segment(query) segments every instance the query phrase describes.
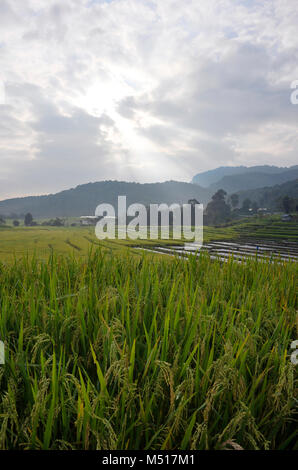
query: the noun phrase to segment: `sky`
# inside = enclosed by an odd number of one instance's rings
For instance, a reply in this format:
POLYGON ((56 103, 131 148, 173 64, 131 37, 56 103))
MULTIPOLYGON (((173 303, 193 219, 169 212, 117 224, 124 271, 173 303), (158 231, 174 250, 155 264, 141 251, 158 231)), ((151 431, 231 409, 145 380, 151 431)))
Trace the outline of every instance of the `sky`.
POLYGON ((29 195, 52 193, 92 181, 109 180, 148 182, 171 180, 190 181, 196 173, 221 166, 263 164, 287 166, 298 164, 298 107, 291 103, 291 83, 298 78, 298 0, 27 0, 0 0, 0 199, 29 195))

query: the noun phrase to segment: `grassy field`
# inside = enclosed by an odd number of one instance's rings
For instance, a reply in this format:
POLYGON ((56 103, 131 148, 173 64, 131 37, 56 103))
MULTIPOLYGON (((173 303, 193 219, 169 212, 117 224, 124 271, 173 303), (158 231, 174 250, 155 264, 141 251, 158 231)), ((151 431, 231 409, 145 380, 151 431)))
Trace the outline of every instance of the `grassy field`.
MULTIPOLYGON (((93 247, 98 247, 115 252, 121 251, 124 247, 145 246, 149 246, 173 244, 173 240, 98 240, 95 235, 94 227, 27 227, 21 226, 16 228, 8 225, 7 227, 0 227, 0 261, 13 261, 14 257, 19 258, 26 254, 31 255, 35 254, 38 258, 46 260, 52 252, 65 255, 74 254, 76 256, 83 257, 87 256, 89 250, 93 247)), ((212 240, 252 238, 278 240, 284 240, 298 242, 298 222, 285 223, 281 222, 279 216, 267 218, 257 218, 238 220, 224 227, 204 227, 204 242, 208 242, 212 240)), ((130 250, 131 254, 139 254, 137 250, 130 250)), ((176 240, 174 244, 183 244, 181 240, 176 240)))
MULTIPOLYGON (((125 247, 130 249, 131 254, 140 254, 137 250, 133 250, 133 246, 149 246, 173 244, 173 240, 112 240, 98 240, 95 235, 94 227, 38 227, 20 227, 14 228, 10 227, 0 228, 0 261, 8 262, 12 262, 16 256, 17 260, 27 254, 31 256, 35 254, 40 259, 46 259, 52 253, 67 255, 73 254, 77 257, 87 257, 89 249, 96 247, 100 247, 105 250, 116 252, 122 251, 125 247)), ((205 241, 211 239, 231 238, 237 236, 237 234, 234 229, 227 228, 217 229, 207 227, 204 232, 204 237, 205 241)), ((184 244, 181 240, 176 240, 174 244, 184 244)))
MULTIPOLYGON (((173 244, 173 240, 98 240, 95 235, 94 227, 44 227, 40 226, 32 227, 13 227, 9 224, 5 227, 0 227, 0 261, 12 262, 14 258, 20 258, 24 255, 35 255, 40 259, 46 259, 52 253, 67 255, 72 254, 81 257, 87 256, 89 250, 93 247, 100 247, 117 253, 125 247, 162 245, 173 244)), ((298 242, 298 222, 285 223, 280 221, 280 216, 271 217, 239 219, 223 227, 204 227, 204 243, 213 240, 248 239, 252 238, 267 240, 298 242)), ((130 249, 131 254, 139 254, 137 250, 130 249)), ((174 244, 183 244, 181 240, 176 240, 174 244)))
MULTIPOLYGON (((298 338, 297 309, 297 263, 289 262, 283 264, 252 261, 242 263, 211 261, 207 254, 185 260, 141 252, 132 246, 157 243, 154 241, 100 241, 95 238, 94 228, 68 227, 63 228, 31 227, 0 228, 0 339, 5 342, 6 362, 0 368, 0 449, 219 449, 237 445, 247 449, 297 449, 297 367, 290 360, 292 342, 298 338)), ((245 234, 268 230, 268 223, 261 220, 257 228, 252 226, 257 222, 249 220, 223 228, 205 227, 204 240, 240 238, 245 234)))
POLYGON ((0 449, 221 449, 228 440, 248 449, 288 449, 297 447, 297 371, 290 360, 290 342, 297 338, 297 264, 276 265, 251 261, 244 265, 212 263, 206 255, 197 260, 191 257, 188 263, 178 259, 160 258, 148 254, 139 256, 96 249, 87 260, 72 256, 50 257, 47 262, 26 258, 13 264, 0 265, 0 335, 6 346, 6 364, 0 367, 0 449))
POLYGON ((244 238, 271 239, 269 240, 281 241, 285 240, 293 242, 298 242, 298 221, 287 222, 283 222, 280 220, 280 216, 272 216, 270 217, 265 217, 261 218, 257 217, 252 217, 251 219, 237 220, 227 226, 226 228, 236 232, 237 236, 244 238))

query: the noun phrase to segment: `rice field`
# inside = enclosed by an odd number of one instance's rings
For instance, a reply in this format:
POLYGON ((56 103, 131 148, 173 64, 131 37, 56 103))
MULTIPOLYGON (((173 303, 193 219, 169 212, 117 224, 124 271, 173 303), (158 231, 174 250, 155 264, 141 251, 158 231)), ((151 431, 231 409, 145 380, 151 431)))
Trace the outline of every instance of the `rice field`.
POLYGON ((261 218, 259 217, 252 217, 251 219, 237 220, 230 224, 229 228, 234 229, 239 236, 246 239, 255 238, 263 240, 268 239, 273 240, 277 242, 281 241, 298 242, 298 223, 297 219, 290 222, 284 222, 280 220, 280 215, 261 218))
POLYGON ((248 259, 254 259, 261 262, 267 260, 269 263, 276 259, 277 262, 292 261, 298 262, 298 244, 290 242, 280 242, 256 240, 251 239, 248 241, 240 241, 236 240, 232 241, 212 241, 205 243, 200 247, 195 243, 185 243, 183 246, 179 245, 159 245, 152 247, 139 247, 139 249, 172 256, 186 257, 190 254, 198 255, 202 252, 208 252, 210 255, 210 259, 215 259, 226 263, 232 257, 235 262, 242 262, 248 259))
POLYGON ((8 261, 4 255, 0 267, 0 338, 5 344, 5 364, 0 366, 0 449, 220 449, 240 446, 245 449, 297 449, 297 367, 290 360, 291 342, 297 339, 297 262, 257 262, 254 258, 238 264, 231 258, 224 264, 204 253, 198 258, 190 255, 187 262, 177 257, 159 256, 117 246, 95 246, 70 235, 66 244, 63 230, 61 251, 48 249, 51 230, 43 240, 45 252, 21 254, 8 261))
MULTIPOLYGON (((67 226, 63 227, 50 227, 46 226, 26 227, 22 226, 13 227, 8 219, 7 226, 0 226, 0 261, 7 262, 13 262, 15 258, 20 260, 24 255, 35 256, 45 261, 52 253, 64 255, 74 255, 81 258, 88 256, 88 252, 93 246, 118 253, 125 247, 130 247, 132 256, 139 252, 131 249, 137 247, 153 248, 157 245, 167 247, 174 245, 183 245, 183 240, 149 240, 129 240, 97 240, 94 227, 67 226)), ((259 239, 260 243, 266 243, 266 239, 279 243, 286 242, 298 244, 298 222, 294 221, 287 223, 281 222, 279 216, 261 218, 255 217, 244 219, 239 219, 225 226, 216 227, 204 226, 204 243, 215 241, 236 241, 240 242, 259 239)), ((74 222, 71 218, 67 223, 74 222)))
MULTIPOLYGON (((127 247, 132 247, 139 244, 149 245, 154 242, 149 240, 135 241, 129 239, 125 240, 98 240, 95 235, 95 231, 94 227, 41 227, 34 227, 0 228, 0 259, 4 262, 12 262, 16 259, 20 259, 24 256, 35 256, 39 259, 47 260, 49 256, 53 253, 66 256, 71 255, 81 258, 87 257, 90 249, 100 247, 104 250, 118 252, 127 247)), ((171 241, 165 240, 159 242, 166 244, 171 241)))
MULTIPOLYGON (((90 249, 99 247, 104 250, 115 253, 119 253, 125 248, 130 248, 131 255, 137 254, 139 257, 139 252, 133 249, 135 247, 153 247, 157 244, 161 246, 165 246, 173 244, 174 239, 164 240, 149 240, 132 240, 128 238, 126 240, 114 239, 100 240, 96 238, 94 227, 22 227, 17 228, 9 227, 0 227, 0 261, 7 263, 14 262, 14 259, 22 259, 24 255, 30 257, 35 255, 38 259, 47 260, 52 253, 66 256, 73 255, 80 258, 86 258, 90 249)), ((204 232, 204 240, 214 239, 231 238, 237 235, 235 231, 229 228, 215 229, 207 226, 204 232)), ((175 244, 179 244, 183 245, 183 240, 175 240, 175 244)))

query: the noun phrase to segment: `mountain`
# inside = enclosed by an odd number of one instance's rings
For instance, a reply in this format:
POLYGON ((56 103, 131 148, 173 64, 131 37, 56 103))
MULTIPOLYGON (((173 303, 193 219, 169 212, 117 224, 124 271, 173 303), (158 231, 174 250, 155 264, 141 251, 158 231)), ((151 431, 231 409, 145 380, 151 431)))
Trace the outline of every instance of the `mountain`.
POLYGON ((0 201, 0 214, 4 216, 9 216, 12 214, 19 216, 29 212, 36 218, 41 217, 59 217, 89 215, 93 215, 98 204, 103 203, 111 203, 116 209, 118 195, 127 195, 127 205, 134 203, 141 203, 145 204, 156 203, 187 203, 188 200, 194 198, 205 205, 211 197, 210 191, 197 185, 182 182, 170 181, 159 183, 145 183, 147 184, 112 181, 101 181, 80 185, 71 189, 54 194, 10 199, 0 201))
POLYGON ((233 193, 242 190, 246 190, 272 186, 284 183, 288 181, 294 180, 298 178, 298 168, 296 169, 290 170, 275 174, 268 174, 256 172, 247 173, 243 174, 225 176, 215 183, 208 187, 215 193, 218 189, 224 189, 228 193, 233 193))
POLYGON ((221 167, 195 175, 192 180, 192 183, 197 184, 203 187, 211 189, 214 192, 219 189, 224 189, 229 193, 238 191, 244 189, 253 189, 259 187, 271 186, 283 183, 287 181, 296 179, 298 176, 298 165, 290 167, 280 167, 266 165, 260 166, 247 167, 243 166, 233 167, 221 167))
POLYGON ((295 200, 295 204, 298 204, 298 179, 295 180, 291 181, 278 185, 250 190, 240 191, 237 193, 239 197, 239 205, 241 206, 244 200, 248 198, 253 202, 257 202, 259 207, 266 207, 275 210, 282 208, 280 204, 282 199, 287 196, 295 200))

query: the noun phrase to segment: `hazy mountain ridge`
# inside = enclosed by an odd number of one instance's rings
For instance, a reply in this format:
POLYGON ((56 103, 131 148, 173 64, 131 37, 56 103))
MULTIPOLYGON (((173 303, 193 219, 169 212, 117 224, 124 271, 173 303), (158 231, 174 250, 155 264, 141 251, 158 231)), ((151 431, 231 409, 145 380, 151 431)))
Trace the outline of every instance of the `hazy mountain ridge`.
POLYGON ((254 189, 260 187, 271 186, 289 181, 298 178, 298 165, 290 167, 279 167, 266 165, 249 167, 242 166, 234 167, 221 167, 195 175, 192 180, 192 183, 197 184, 205 188, 215 191, 222 188, 229 193, 236 192, 242 190, 254 189))
POLYGON ((228 170, 234 172, 245 169, 246 173, 241 173, 223 176, 207 188, 202 187, 197 184, 173 181, 168 181, 160 183, 142 183, 118 181, 102 181, 84 184, 54 194, 8 199, 0 201, 0 214, 4 216, 22 216, 29 211, 35 217, 59 217, 89 215, 93 215, 98 204, 103 203, 110 203, 116 208, 118 195, 127 195, 127 205, 134 203, 142 203, 146 205, 152 203, 185 203, 193 197, 206 206, 215 192, 222 187, 229 194, 238 192, 240 204, 246 197, 256 202, 261 206, 275 207, 275 201, 287 195, 295 199, 298 199, 298 166, 294 166, 287 169, 275 167, 261 166, 260 167, 222 167, 205 173, 213 178, 217 175, 228 170), (269 168, 269 174, 263 172, 269 168), (257 168, 261 171, 253 171, 257 168))
POLYGON ((276 185, 271 187, 258 188, 253 190, 239 191, 238 193, 240 206, 245 199, 249 199, 253 202, 257 202, 259 207, 266 207, 272 209, 276 209, 281 201, 286 195, 293 199, 298 201, 298 179, 291 181, 287 182, 280 185, 276 185))
POLYGON ((223 189, 229 193, 237 192, 237 191, 254 189, 282 184, 288 181, 292 181, 298 178, 298 169, 290 170, 281 173, 273 174, 268 174, 255 172, 243 174, 233 175, 229 175, 225 176, 216 183, 210 185, 208 189, 210 189, 214 192, 219 189, 223 189))
POLYGON ((4 216, 8 216, 12 214, 20 215, 29 212, 35 217, 59 217, 89 215, 93 215, 98 204, 103 203, 110 203, 116 208, 118 195, 127 195, 127 204, 138 203, 148 204, 151 203, 186 203, 188 199, 195 198, 201 203, 206 204, 211 196, 210 190, 201 187, 190 183, 171 181, 159 183, 144 183, 109 181, 101 181, 97 182, 84 184, 55 194, 9 199, 0 201, 0 214, 4 216))

